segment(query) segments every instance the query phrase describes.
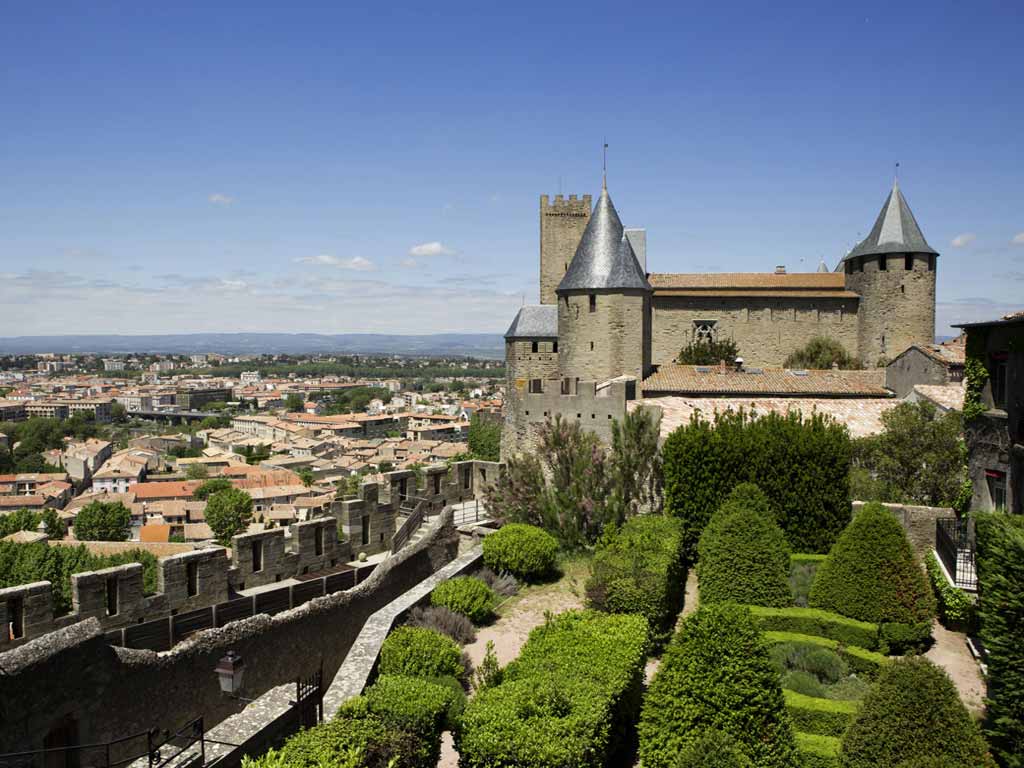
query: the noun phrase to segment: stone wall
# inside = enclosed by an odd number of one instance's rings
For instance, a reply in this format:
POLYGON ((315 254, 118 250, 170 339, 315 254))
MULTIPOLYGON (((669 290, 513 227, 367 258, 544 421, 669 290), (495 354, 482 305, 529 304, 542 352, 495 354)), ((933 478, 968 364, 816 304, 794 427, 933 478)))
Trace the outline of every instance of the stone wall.
POLYGON ((518 339, 506 342, 506 378, 510 387, 518 379, 525 380, 559 378, 559 355, 556 339, 518 339), (537 345, 537 352, 532 352, 534 343, 537 345))
POLYGON ((540 195, 540 304, 554 304, 557 300, 555 290, 567 271, 591 215, 591 195, 585 195, 579 200, 575 194, 566 199, 560 194, 550 203, 548 195, 540 195))
POLYGON ((886 366, 885 379, 885 386, 894 392, 897 397, 904 398, 908 396, 917 384, 942 385, 950 383, 949 368, 917 348, 909 348, 886 366))
MULTIPOLYGON (((116 642, 137 642, 147 647, 159 647, 195 629, 197 624, 174 626, 175 619, 239 598, 238 592, 329 570, 352 559, 354 553, 390 551, 398 510, 405 496, 425 499, 428 516, 435 516, 448 505, 481 497, 486 486, 495 483, 502 467, 494 462, 469 461, 424 469, 422 487, 416 488, 416 473, 404 470, 384 475, 387 499, 380 501, 378 483, 363 483, 357 497, 333 502, 332 515, 290 524, 287 538, 282 528, 234 536, 230 560, 224 548, 213 546, 160 558, 157 567, 157 592, 152 595, 144 595, 142 566, 131 564, 72 576, 73 612, 56 618, 53 614, 51 585, 47 581, 0 590, 0 629, 0 652, 84 619, 95 618, 104 631, 122 638, 116 642), (372 546, 360 546, 363 519, 368 517, 372 546), (254 546, 259 546, 259 569, 254 569, 254 546), (338 543, 339 523, 347 541, 338 543), (146 629, 153 624, 153 635, 146 629)), ((217 620, 210 611, 194 618, 200 627, 217 620)), ((285 606, 296 602, 296 595, 310 596, 300 590, 286 599, 285 606)))
POLYGON ((652 361, 655 365, 669 364, 677 359, 681 349, 694 340, 694 322, 713 320, 718 339, 730 339, 736 342, 745 363, 755 366, 780 367, 788 355, 799 349, 816 336, 827 336, 840 342, 849 353, 856 355, 858 348, 858 299, 780 297, 776 298, 671 296, 655 293, 653 300, 651 341, 652 361))
POLYGON ((861 257, 847 264, 846 283, 848 289, 860 294, 859 327, 857 353, 867 367, 892 359, 913 344, 933 344, 935 335, 935 296, 936 272, 932 267, 938 258, 924 254, 911 255, 912 269, 907 271, 905 257, 901 254, 886 257, 883 271, 880 256, 861 257))
MULTIPOLYGON (((367 617, 454 559, 459 541, 448 511, 434 520, 424 539, 382 563, 368 580, 352 589, 324 596, 273 616, 263 614, 197 633, 170 651, 161 653, 110 646, 98 621, 91 619, 46 635, 1 655, 0 698, 4 725, 0 732, 0 753, 39 749, 56 728, 66 727, 78 743, 106 742, 153 728, 173 731, 200 715, 207 729, 246 706, 244 702, 223 696, 214 670, 219 659, 230 649, 242 655, 245 665, 244 685, 239 695, 249 699, 322 668, 328 680, 336 673, 367 617)), ((122 750, 138 749, 138 741, 112 749, 113 761, 126 756, 122 750)))
POLYGON ((603 291, 575 292, 561 295, 558 304, 559 353, 559 369, 562 376, 600 382, 624 375, 633 376, 642 380, 649 370, 651 360, 648 316, 650 297, 646 291, 603 291), (594 311, 591 311, 591 296, 594 297, 594 311))
MULTIPOLYGON (((913 548, 918 557, 922 558, 935 548, 936 536, 936 519, 957 517, 952 508, 942 507, 930 507, 887 503, 883 505, 892 512, 902 525, 913 548)), ((853 514, 856 515, 864 506, 865 502, 853 501, 853 514)))

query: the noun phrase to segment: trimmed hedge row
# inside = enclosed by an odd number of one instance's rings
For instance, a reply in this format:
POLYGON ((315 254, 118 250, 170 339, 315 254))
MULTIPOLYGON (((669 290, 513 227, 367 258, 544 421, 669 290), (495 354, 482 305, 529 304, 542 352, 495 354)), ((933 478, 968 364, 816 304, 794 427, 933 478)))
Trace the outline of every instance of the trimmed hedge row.
POLYGON ((505 669, 503 683, 479 692, 466 708, 457 742, 461 768, 488 768, 513 765, 525 768, 555 768, 561 766, 592 768, 616 764, 616 759, 628 753, 632 746, 632 727, 639 711, 648 632, 647 621, 640 615, 610 615, 592 611, 563 612, 532 631, 518 658, 505 669))
POLYGON ((428 758, 424 745, 415 735, 394 727, 379 717, 356 707, 341 712, 337 718, 296 734, 288 739, 279 751, 271 750, 259 758, 245 760, 246 768, 321 768, 326 765, 336 768, 420 768, 428 758))
POLYGON ((419 677, 439 677, 450 676, 460 680, 465 678, 467 671, 462 662, 462 652, 460 646, 451 638, 436 631, 422 627, 402 626, 391 632, 382 645, 380 657, 380 674, 419 677))
POLYGON ((834 737, 841 737, 851 723, 859 708, 858 702, 852 701, 827 699, 809 696, 791 690, 783 689, 785 700, 795 731, 834 737))
POLYGON ((650 628, 652 644, 660 645, 667 641, 683 603, 687 570, 682 555, 682 528, 679 520, 658 515, 644 515, 631 518, 617 531, 608 532, 600 542, 591 565, 591 574, 585 588, 590 607, 610 613, 639 613, 647 619, 650 628))
POLYGON ((829 638, 819 636, 780 631, 766 631, 764 635, 766 640, 769 644, 788 642, 797 642, 814 644, 834 651, 846 661, 851 671, 871 677, 876 676, 891 660, 885 655, 856 646, 846 645, 829 638))
POLYGON ((519 579, 526 581, 536 581, 549 575, 554 571, 559 544, 557 539, 542 528, 522 523, 511 523, 505 525, 496 532, 485 537, 482 543, 483 558, 485 565, 497 573, 509 572, 519 579))
POLYGON ((929 551, 925 558, 925 563, 936 598, 939 614, 944 625, 954 629, 969 630, 975 626, 975 607, 974 602, 965 591, 956 587, 950 583, 934 553, 929 551))
POLYGON ((791 565, 814 563, 820 563, 827 559, 828 554, 798 553, 794 553, 790 555, 791 565))
POLYGON ((816 635, 850 645, 870 650, 879 649, 879 628, 877 624, 855 620, 823 609, 793 607, 783 608, 773 608, 758 606, 749 606, 752 614, 760 626, 767 631, 790 632, 809 635, 816 635))
POLYGON ((475 624, 485 623, 492 618, 497 602, 497 596, 482 580, 469 576, 458 576, 437 585, 431 594, 431 605, 443 607, 465 616, 475 624))
POLYGON ((798 749, 802 759, 803 768, 837 768, 841 765, 839 757, 840 742, 838 738, 816 734, 797 732, 795 734, 798 749))
POLYGON ((736 486, 717 511, 713 514, 698 542, 698 569, 700 600, 702 604, 725 602, 780 607, 792 605, 793 598, 789 584, 790 551, 784 534, 773 518, 768 499, 755 484, 744 483, 736 486))

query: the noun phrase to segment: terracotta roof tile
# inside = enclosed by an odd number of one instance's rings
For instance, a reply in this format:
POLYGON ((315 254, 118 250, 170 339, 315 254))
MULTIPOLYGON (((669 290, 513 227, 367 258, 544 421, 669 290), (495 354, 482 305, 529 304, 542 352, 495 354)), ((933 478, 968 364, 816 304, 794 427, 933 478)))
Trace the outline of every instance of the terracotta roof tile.
POLYGON ((845 274, 829 272, 823 273, 653 273, 649 275, 649 281, 657 293, 665 289, 715 290, 733 289, 743 291, 761 289, 804 291, 808 290, 845 291, 845 274))
POLYGON ((891 397, 892 393, 884 387, 885 370, 853 371, 816 370, 801 371, 773 368, 748 368, 740 372, 727 368, 723 371, 717 366, 664 365, 643 382, 643 395, 658 394, 701 395, 743 395, 825 397, 891 397))

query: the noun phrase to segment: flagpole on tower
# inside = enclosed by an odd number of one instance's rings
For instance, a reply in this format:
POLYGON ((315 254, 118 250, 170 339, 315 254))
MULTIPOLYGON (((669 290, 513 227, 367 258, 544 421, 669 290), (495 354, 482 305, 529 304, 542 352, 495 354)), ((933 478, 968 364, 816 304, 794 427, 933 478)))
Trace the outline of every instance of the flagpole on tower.
POLYGON ((607 186, 607 150, 609 146, 605 139, 603 146, 603 182, 602 187, 606 192, 607 186))

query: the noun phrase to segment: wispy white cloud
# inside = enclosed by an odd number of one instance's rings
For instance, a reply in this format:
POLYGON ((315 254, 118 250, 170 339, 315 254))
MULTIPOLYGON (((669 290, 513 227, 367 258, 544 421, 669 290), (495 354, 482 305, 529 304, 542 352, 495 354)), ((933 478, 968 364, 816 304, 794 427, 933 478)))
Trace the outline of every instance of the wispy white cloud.
POLYGON ((421 265, 414 257, 409 257, 404 259, 400 262, 400 266, 404 268, 413 269, 419 268, 421 265))
POLYGON ((294 263, 333 266, 342 269, 346 269, 360 271, 371 271, 375 269, 374 263, 364 257, 358 256, 347 259, 343 259, 330 254, 320 254, 312 256, 300 257, 294 259, 294 263))
POLYGON ((951 242, 952 247, 961 248, 966 246, 976 240, 976 235, 973 233, 962 233, 953 238, 951 242))
POLYGON ((214 193, 209 195, 208 200, 211 204, 222 206, 230 206, 235 202, 235 198, 223 193, 214 193))
POLYGON ((446 255, 453 255, 455 251, 447 247, 438 241, 432 241, 412 246, 409 250, 409 255, 413 257, 426 257, 446 255))
POLYGON ((1024 232, 1020 232, 1012 238, 1011 243, 1015 245, 1024 245, 1024 232))

